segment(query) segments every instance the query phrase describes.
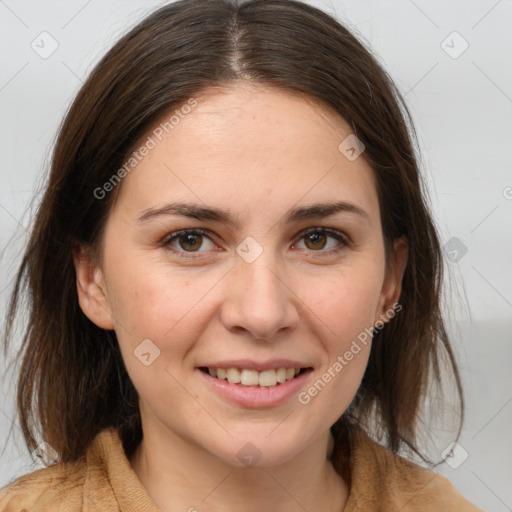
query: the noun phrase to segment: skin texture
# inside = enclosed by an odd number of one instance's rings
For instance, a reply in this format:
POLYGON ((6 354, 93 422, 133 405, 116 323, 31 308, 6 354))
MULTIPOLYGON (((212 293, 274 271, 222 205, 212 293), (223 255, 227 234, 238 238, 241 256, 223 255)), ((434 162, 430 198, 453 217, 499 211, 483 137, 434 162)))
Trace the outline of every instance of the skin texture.
POLYGON ((294 397, 275 407, 254 409, 237 406, 211 391, 194 368, 208 362, 236 358, 263 360, 284 357, 308 362, 314 369, 303 389, 312 385, 366 328, 371 328, 398 299, 408 251, 405 240, 398 240, 387 271, 374 172, 362 156, 351 162, 337 147, 352 130, 340 116, 311 98, 259 85, 244 84, 222 89, 211 89, 195 97, 199 104, 122 180, 116 202, 108 218, 98 259, 88 257, 86 251, 74 253, 81 310, 100 327, 115 330, 127 369, 140 397, 144 439, 130 463, 151 497, 163 511, 196 509, 209 511, 316 510, 341 510, 348 496, 348 487, 329 462, 332 440, 329 429, 349 405, 359 387, 369 357, 369 343, 305 406, 294 397), (228 210, 239 222, 239 226, 167 215, 138 224, 137 219, 144 211, 175 201, 192 202, 228 210), (289 208, 344 199, 367 211, 369 222, 349 212, 287 224, 282 222, 289 208), (210 233, 191 242, 174 240, 170 249, 158 243, 174 231, 201 227, 210 233), (248 235, 254 238, 264 251, 253 263, 247 263, 235 250, 248 235), (151 339, 161 354, 147 367, 133 353, 143 339, 151 339), (316 240, 300 235, 303 230, 318 227, 335 229, 350 239, 347 246, 329 234, 316 240), (245 467, 236 454, 249 441, 257 447, 262 456, 254 467, 245 467))

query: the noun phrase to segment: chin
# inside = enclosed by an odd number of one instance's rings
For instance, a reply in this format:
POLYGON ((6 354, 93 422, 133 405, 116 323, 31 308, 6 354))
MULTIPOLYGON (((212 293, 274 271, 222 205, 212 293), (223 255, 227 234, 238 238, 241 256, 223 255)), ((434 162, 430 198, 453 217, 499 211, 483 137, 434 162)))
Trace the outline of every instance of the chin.
POLYGON ((229 432, 234 436, 225 441, 215 449, 211 446, 209 450, 213 455, 225 461, 227 464, 241 468, 246 467, 257 467, 261 468, 281 465, 286 463, 294 458, 301 451, 303 444, 300 440, 294 440, 293 435, 286 435, 284 428, 282 432, 273 431, 277 424, 274 424, 272 428, 261 428, 257 430, 249 429, 244 433, 236 434, 229 432))

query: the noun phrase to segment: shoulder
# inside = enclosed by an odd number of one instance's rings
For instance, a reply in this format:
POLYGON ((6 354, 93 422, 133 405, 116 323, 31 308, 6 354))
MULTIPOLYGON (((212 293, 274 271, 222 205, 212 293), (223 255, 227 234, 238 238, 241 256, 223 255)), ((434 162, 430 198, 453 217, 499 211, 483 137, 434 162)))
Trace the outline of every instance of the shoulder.
MULTIPOLYGON (((447 478, 429 469, 424 468, 394 453, 371 439, 363 432, 357 432, 352 442, 352 451, 350 464, 352 482, 349 501, 354 510, 378 510, 384 512, 399 510, 403 512, 432 512, 442 510, 446 512, 483 512, 462 496, 455 488, 447 478)), ((347 507, 347 512, 351 511, 352 507, 347 507)))
POLYGON ((390 494, 389 499, 393 504, 398 503, 404 512, 413 511, 435 511, 442 510, 446 512, 483 512, 459 493, 447 478, 436 472, 422 467, 394 454, 389 455, 391 470, 384 480, 389 489, 395 490, 390 494))
POLYGON ((20 512, 24 510, 28 512, 58 512, 62 511, 73 512, 82 510, 83 494, 86 473, 84 461, 74 463, 61 463, 21 476, 0 490, 0 512, 20 512))
POLYGON ((73 462, 61 462, 49 467, 22 476, 0 490, 0 512, 112 512, 129 508, 133 497, 145 496, 143 491, 125 456, 121 439, 117 430, 109 427, 99 432, 94 438, 83 457, 73 462))

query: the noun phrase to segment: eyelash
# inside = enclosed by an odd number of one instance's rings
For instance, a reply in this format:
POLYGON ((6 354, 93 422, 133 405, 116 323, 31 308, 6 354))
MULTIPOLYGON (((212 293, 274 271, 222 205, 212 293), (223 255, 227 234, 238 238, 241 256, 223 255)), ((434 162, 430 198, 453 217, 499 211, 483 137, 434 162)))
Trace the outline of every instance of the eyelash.
MULTIPOLYGON (((182 258, 195 259, 201 257, 201 251, 187 252, 188 251, 179 250, 171 246, 171 243, 175 240, 184 235, 200 235, 205 236, 213 242, 209 235, 209 231, 198 228, 177 231, 169 234, 160 242, 160 247, 161 246, 177 254, 182 258)), ((323 255, 331 255, 340 252, 351 244, 345 235, 339 231, 333 229, 322 227, 316 227, 314 228, 309 228, 299 233, 294 243, 298 242, 310 234, 319 233, 331 236, 343 244, 341 247, 336 248, 325 251, 321 249, 317 251, 311 250, 309 252, 319 253, 323 253, 323 255)))

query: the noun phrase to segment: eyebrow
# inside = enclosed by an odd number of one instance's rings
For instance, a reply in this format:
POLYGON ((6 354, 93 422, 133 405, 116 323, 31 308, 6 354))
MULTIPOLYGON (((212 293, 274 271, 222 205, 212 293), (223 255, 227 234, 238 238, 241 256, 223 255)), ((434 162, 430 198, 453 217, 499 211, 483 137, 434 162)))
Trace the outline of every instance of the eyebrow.
MULTIPOLYGON (((136 223, 145 223, 154 218, 167 215, 175 215, 207 221, 222 223, 234 228, 238 227, 239 223, 239 216, 234 216, 227 211, 213 207, 206 207, 199 204, 191 203, 175 202, 177 203, 170 203, 158 208, 152 208, 144 210, 138 218, 136 223)), ((346 201, 335 201, 337 202, 319 203, 293 208, 286 213, 282 222, 286 224, 305 220, 316 219, 321 219, 341 212, 351 214, 357 216, 371 225, 370 215, 360 207, 353 203, 346 201)))

